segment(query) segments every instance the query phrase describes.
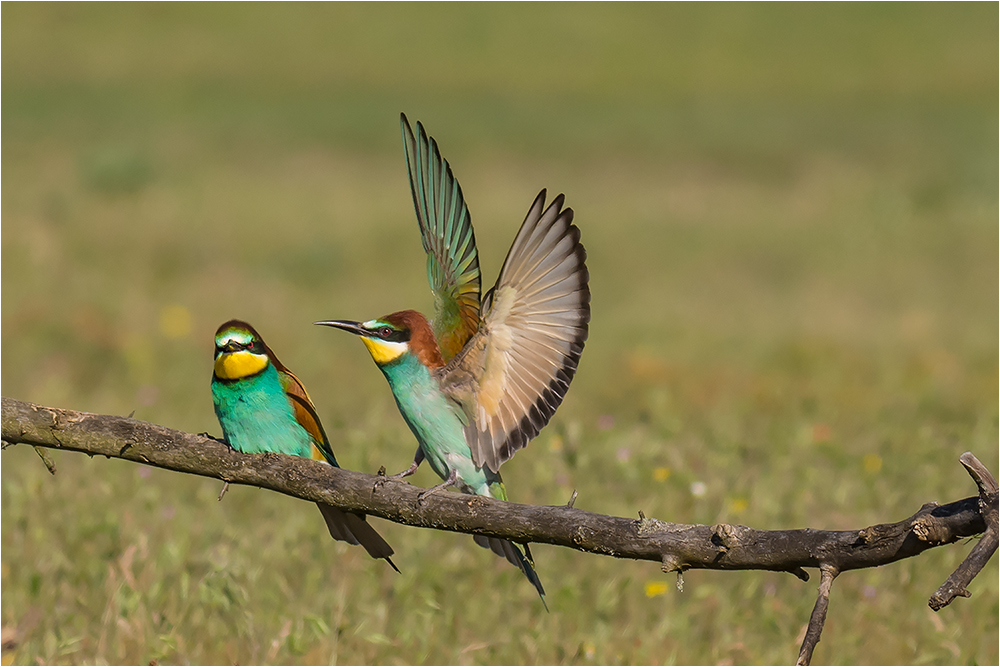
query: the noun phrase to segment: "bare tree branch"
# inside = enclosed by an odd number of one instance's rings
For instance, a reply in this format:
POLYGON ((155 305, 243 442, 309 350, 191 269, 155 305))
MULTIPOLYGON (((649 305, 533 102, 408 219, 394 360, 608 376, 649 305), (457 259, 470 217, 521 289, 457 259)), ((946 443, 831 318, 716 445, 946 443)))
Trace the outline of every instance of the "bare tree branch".
POLYGON ((998 546, 998 487, 996 479, 982 463, 969 451, 960 456, 960 461, 975 481, 979 489, 979 510, 985 521, 987 531, 961 564, 931 597, 928 604, 935 612, 950 604, 957 597, 970 597, 971 593, 967 590, 967 586, 984 567, 996 551, 998 546))
POLYGON ((834 566, 822 565, 820 569, 821 579, 818 592, 817 600, 811 615, 796 664, 801 665, 807 665, 811 664, 813 652, 819 641, 826 618, 829 602, 829 597, 833 581, 839 573, 834 566))
MULTIPOLYGON (((221 479, 227 483, 258 486, 299 498, 379 517, 401 524, 502 538, 522 543, 547 543, 614 557, 660 562, 664 573, 692 569, 781 571, 808 580, 804 567, 821 569, 820 591, 799 658, 800 664, 808 664, 824 623, 832 581, 841 572, 887 564, 988 530, 985 518, 992 506, 993 551, 996 547, 996 482, 979 463, 992 485, 992 504, 981 505, 981 498, 971 497, 944 505, 927 504, 904 520, 850 531, 796 530, 759 530, 739 525, 722 524, 711 526, 670 523, 640 515, 639 519, 605 516, 568 506, 531 506, 454 493, 435 494, 418 503, 419 488, 380 477, 331 467, 307 459, 273 454, 244 455, 217 441, 133 419, 44 407, 4 397, 2 401, 2 437, 5 443, 62 449, 128 460, 176 471, 221 479)), ((981 566, 955 581, 956 590, 963 591, 981 566)))

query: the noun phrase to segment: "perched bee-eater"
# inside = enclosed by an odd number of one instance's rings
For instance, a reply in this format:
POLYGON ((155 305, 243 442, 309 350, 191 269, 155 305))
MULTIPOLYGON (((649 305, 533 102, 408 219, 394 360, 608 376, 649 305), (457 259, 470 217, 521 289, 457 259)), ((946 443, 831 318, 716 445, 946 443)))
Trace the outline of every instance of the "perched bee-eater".
MULTIPOLYGON (((423 493, 420 497, 455 484, 462 492, 508 500, 498 468, 543 429, 562 401, 577 368, 588 332, 590 301, 586 255, 570 208, 564 208, 561 194, 546 208, 544 190, 537 196, 508 253, 495 286, 480 302, 480 268, 470 215, 458 183, 434 140, 428 137, 419 121, 415 137, 404 115, 401 123, 411 191, 427 260, 427 270, 435 301, 435 318, 432 324, 418 311, 405 310, 365 322, 329 321, 317 322, 358 334, 388 381, 401 414, 419 443, 412 465, 394 478, 412 474, 424 459, 445 482, 423 493)), ((477 536, 474 541, 510 561, 522 571, 545 600, 526 544, 524 553, 510 541, 477 536)))
MULTIPOLYGON (((212 388, 215 410, 226 441, 232 448, 245 453, 273 452, 313 459, 339 467, 318 415, 302 383, 279 360, 252 326, 239 320, 232 320, 220 326, 215 335, 215 356, 212 388)), ((332 537, 354 545, 361 544, 373 558, 383 558, 398 572, 390 557, 394 552, 388 543, 367 523, 365 515, 346 512, 325 504, 317 503, 332 537)))

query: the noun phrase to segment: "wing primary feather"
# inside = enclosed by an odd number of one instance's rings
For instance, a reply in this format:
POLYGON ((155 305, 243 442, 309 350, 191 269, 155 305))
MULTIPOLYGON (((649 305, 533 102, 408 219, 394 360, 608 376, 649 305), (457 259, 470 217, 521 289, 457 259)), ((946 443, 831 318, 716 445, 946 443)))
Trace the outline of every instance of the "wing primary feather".
POLYGON ((480 316, 480 269, 471 218, 459 184, 448 163, 442 156, 437 142, 428 135, 422 123, 417 122, 415 135, 405 116, 401 113, 401 125, 410 186, 424 250, 427 254, 427 274, 435 300, 435 314, 431 326, 445 362, 454 357, 478 329, 480 316))

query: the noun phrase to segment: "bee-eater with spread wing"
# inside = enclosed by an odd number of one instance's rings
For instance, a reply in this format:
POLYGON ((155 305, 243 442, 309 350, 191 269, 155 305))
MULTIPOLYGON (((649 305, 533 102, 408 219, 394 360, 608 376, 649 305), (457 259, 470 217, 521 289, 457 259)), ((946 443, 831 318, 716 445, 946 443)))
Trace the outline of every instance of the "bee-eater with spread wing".
MULTIPOLYGON (((215 351, 214 372, 211 385, 215 411, 223 431, 225 441, 235 450, 246 453, 273 452, 313 459, 339 467, 318 415, 302 383, 279 360, 252 326, 239 320, 232 320, 220 326, 215 335, 215 351)), ((367 522, 365 515, 346 512, 325 504, 317 503, 332 537, 353 545, 361 544, 373 558, 383 558, 398 572, 390 557, 394 553, 392 548, 367 522)))
MULTIPOLYGON (((425 458, 444 482, 421 495, 454 485, 465 493, 508 499, 498 469, 544 427, 562 401, 577 368, 588 332, 590 301, 586 255, 570 208, 564 208, 561 194, 546 208, 544 190, 537 196, 508 253, 495 286, 480 302, 480 267, 470 216, 458 183, 434 140, 428 137, 419 121, 415 137, 404 115, 400 117, 411 189, 427 260, 427 270, 436 304, 433 324, 415 310, 405 310, 365 322, 341 321, 317 322, 359 335, 388 381, 400 411, 419 443, 412 466, 395 477, 411 475, 425 458)), ((511 541, 475 536, 476 542, 510 561, 522 571, 545 600, 526 544, 524 553, 511 541)))

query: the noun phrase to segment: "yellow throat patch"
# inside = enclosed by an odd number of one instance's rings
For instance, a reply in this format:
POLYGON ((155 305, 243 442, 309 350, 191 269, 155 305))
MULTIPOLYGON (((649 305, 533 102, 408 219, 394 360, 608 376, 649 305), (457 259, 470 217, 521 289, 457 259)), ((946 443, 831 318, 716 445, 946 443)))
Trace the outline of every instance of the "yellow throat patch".
POLYGON ((214 371, 218 378, 226 380, 234 380, 254 375, 260 372, 269 364, 268 356, 255 354, 242 349, 242 351, 222 354, 215 360, 214 371))
POLYGON ((369 351, 375 362, 380 366, 391 362, 400 357, 408 348, 408 344, 404 342, 391 342, 365 337, 361 337, 361 339, 369 351))

